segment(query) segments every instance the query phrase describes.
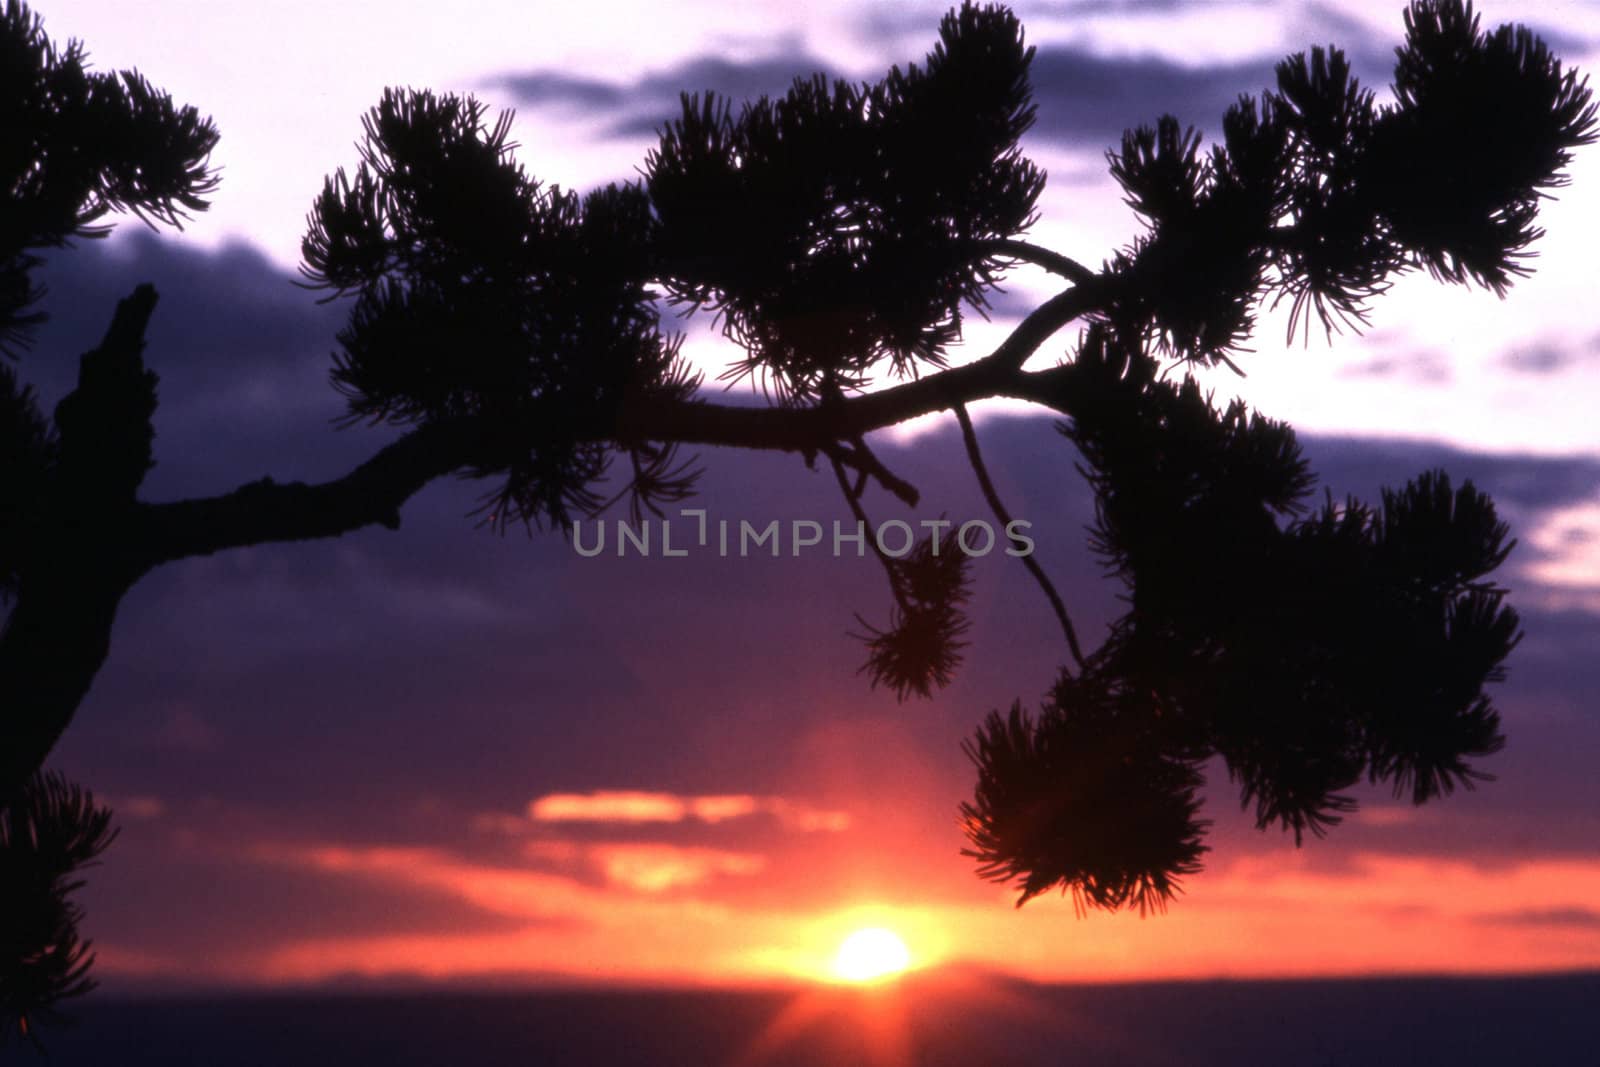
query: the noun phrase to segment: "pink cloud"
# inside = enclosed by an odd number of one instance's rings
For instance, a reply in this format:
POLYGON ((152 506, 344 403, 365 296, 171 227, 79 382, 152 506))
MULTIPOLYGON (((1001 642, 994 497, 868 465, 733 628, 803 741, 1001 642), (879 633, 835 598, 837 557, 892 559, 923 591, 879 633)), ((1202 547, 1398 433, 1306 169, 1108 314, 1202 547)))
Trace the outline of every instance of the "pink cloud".
POLYGON ((536 798, 528 805, 528 817, 538 823, 618 823, 622 824, 677 823, 692 820, 713 824, 760 814, 772 815, 787 827, 805 832, 840 832, 851 825, 849 812, 818 809, 779 797, 764 797, 746 794, 681 795, 659 792, 602 790, 586 793, 555 793, 536 798))
POLYGON ((527 811, 535 822, 609 822, 632 823, 680 822, 689 815, 689 806, 683 799, 669 794, 626 791, 598 791, 585 794, 548 794, 531 802, 527 811))
POLYGON ((756 875, 766 867, 766 859, 762 855, 701 848, 687 848, 654 843, 648 844, 613 844, 592 846, 589 853, 611 885, 645 893, 657 893, 700 885, 718 876, 756 875))

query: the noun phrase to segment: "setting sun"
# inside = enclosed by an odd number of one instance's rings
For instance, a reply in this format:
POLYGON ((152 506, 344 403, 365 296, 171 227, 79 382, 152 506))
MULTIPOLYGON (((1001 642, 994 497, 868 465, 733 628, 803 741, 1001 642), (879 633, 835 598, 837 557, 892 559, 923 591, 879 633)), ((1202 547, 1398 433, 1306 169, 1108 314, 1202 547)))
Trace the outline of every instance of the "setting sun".
POLYGON ((850 934, 841 944, 833 965, 835 974, 846 981, 868 982, 904 971, 910 963, 910 954, 905 944, 898 935, 884 928, 865 928, 850 934))

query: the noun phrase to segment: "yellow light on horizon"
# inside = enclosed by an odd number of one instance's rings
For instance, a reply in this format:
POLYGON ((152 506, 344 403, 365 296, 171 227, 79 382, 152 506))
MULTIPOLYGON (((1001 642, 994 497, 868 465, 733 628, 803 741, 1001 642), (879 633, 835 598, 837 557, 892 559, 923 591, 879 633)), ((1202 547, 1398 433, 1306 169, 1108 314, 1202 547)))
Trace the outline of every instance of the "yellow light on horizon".
POLYGON ((841 979, 853 982, 870 982, 897 974, 905 970, 910 964, 910 953, 902 939, 892 931, 878 926, 858 930, 850 934, 841 944, 833 964, 834 974, 841 979))

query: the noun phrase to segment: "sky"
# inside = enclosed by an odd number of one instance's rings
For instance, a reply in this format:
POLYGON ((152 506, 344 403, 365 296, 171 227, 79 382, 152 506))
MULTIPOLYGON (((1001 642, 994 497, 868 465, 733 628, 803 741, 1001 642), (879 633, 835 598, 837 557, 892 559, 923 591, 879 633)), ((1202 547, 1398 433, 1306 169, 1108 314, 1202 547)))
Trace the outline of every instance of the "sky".
MULTIPOLYGON (((1013 893, 975 878, 955 816, 973 781, 960 745, 990 708, 1038 702, 1064 657, 1048 607, 1016 562, 994 555, 979 566, 968 664, 935 700, 902 704, 858 675, 857 614, 879 621, 889 607, 872 559, 579 556, 561 537, 494 536, 467 518, 481 486, 434 484, 406 506, 400 531, 369 530, 328 543, 250 549, 170 565, 145 579, 123 603, 111 655, 52 763, 114 804, 123 833, 82 892, 103 981, 120 990, 377 983, 747 984, 824 979, 838 941, 862 925, 897 930, 918 966, 967 965, 1049 980, 1563 970, 1600 964, 1600 800, 1594 647, 1600 623, 1600 424, 1589 413, 1600 371, 1591 234, 1600 215, 1600 148, 1575 162, 1572 185, 1544 207, 1537 273, 1503 298, 1408 277, 1376 305, 1366 333, 1285 344, 1282 315, 1265 315, 1239 378, 1206 381, 1299 428, 1326 487, 1366 495, 1439 465, 1494 494, 1521 543, 1504 573, 1527 633, 1497 694, 1510 744, 1488 764, 1498 781, 1417 810, 1378 790, 1329 839, 1306 844, 1254 830, 1214 767, 1207 866, 1165 916, 1077 915, 1060 896, 1013 908, 1013 893)), ((222 492, 264 475, 312 480, 338 476, 389 440, 386 430, 332 428, 343 407, 325 377, 345 309, 292 286, 305 214, 326 172, 353 163, 360 116, 386 85, 432 86, 516 110, 520 159, 539 179, 581 189, 633 176, 681 88, 774 93, 813 69, 865 79, 927 51, 943 7, 929 4, 506 4, 161 2, 160 9, 78 0, 37 6, 54 38, 81 37, 98 69, 133 67, 218 121, 223 182, 212 209, 178 234, 151 235, 129 221, 115 238, 54 257, 47 269, 49 323, 21 368, 53 404, 122 295, 147 280, 162 293, 146 356, 163 381, 149 500, 222 492)), ((1282 53, 1337 42, 1379 87, 1400 34, 1400 3, 1054 2, 1017 6, 1030 37, 1039 120, 1025 145, 1051 177, 1031 239, 1096 264, 1138 232, 1105 171, 1103 153, 1125 127, 1170 112, 1208 132, 1237 93, 1261 89, 1282 53)), ((1050 419, 992 404, 978 425, 998 484, 1087 634, 1103 630, 1117 603, 1082 541, 1092 504, 1050 419)), ((828 522, 845 514, 829 479, 789 457, 705 450, 701 504, 713 518, 828 522)), ((884 435, 883 456, 928 497, 920 517, 987 515, 947 419, 884 435)), ((1600 4, 1483 4, 1484 21, 1525 20, 1584 71, 1600 54, 1600 4)), ((993 321, 970 328, 963 352, 981 356, 1048 286, 1019 272, 993 321)), ((692 322, 686 352, 713 372, 731 349, 692 322)), ((1067 352, 1063 333, 1040 364, 1067 352)))

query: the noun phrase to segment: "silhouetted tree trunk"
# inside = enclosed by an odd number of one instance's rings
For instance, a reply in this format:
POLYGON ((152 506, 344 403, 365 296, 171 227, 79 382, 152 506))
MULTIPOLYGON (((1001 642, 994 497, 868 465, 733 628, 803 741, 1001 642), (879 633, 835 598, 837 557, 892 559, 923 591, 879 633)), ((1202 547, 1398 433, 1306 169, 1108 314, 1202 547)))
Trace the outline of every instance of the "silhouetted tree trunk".
POLYGON ((66 728, 108 653, 111 629, 119 602, 128 585, 107 580, 104 574, 88 576, 68 570, 27 583, 0 637, 0 707, 4 708, 4 744, 0 751, 0 776, 6 804, 42 764, 66 728))
POLYGON ((132 534, 137 491, 150 465, 156 378, 143 365, 144 331, 158 299, 153 288, 144 284, 120 302, 102 344, 82 357, 78 387, 58 405, 55 418, 60 440, 42 515, 19 580, 16 599, 0 637, 0 707, 5 730, 0 749, 0 796, 9 800, 40 766, 67 726, 107 654, 116 609, 124 593, 149 569, 132 534))

